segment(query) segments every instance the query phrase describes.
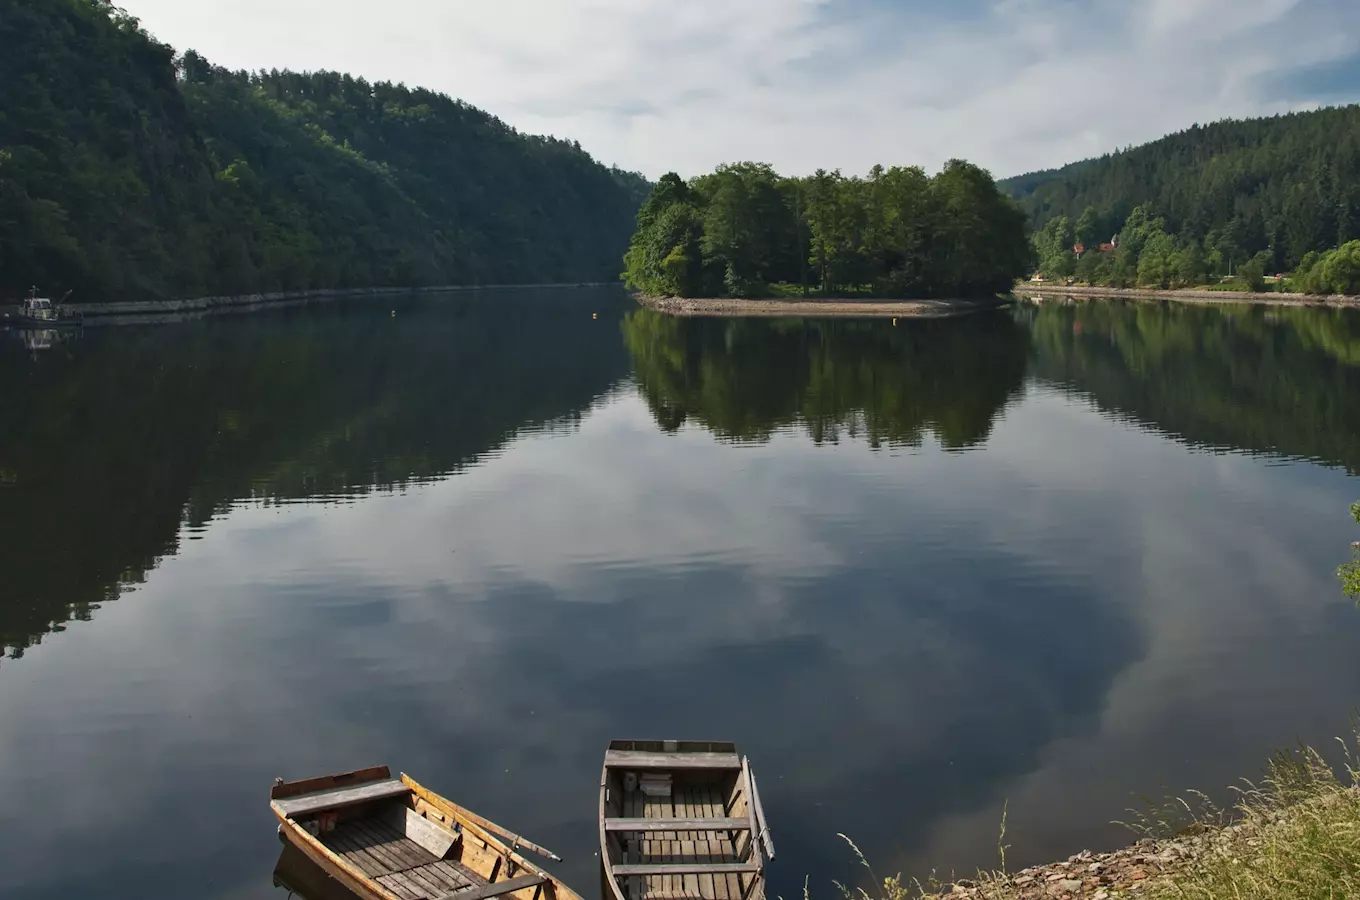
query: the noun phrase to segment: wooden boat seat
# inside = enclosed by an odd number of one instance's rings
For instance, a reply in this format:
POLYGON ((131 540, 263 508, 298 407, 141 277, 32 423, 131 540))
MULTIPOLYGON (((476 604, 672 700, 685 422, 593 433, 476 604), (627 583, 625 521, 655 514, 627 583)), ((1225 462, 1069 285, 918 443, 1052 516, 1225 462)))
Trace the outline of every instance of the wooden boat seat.
POLYGON ((762 863, 755 861, 735 863, 666 863, 644 864, 625 864, 612 866, 612 874, 618 877, 629 876, 678 875, 758 873, 762 871, 762 863))
POLYGON ((547 883, 549 879, 540 875, 526 875, 504 881, 456 891, 441 895, 435 900, 485 900, 547 883))
POLYGON ((605 818, 605 831, 641 832, 750 831, 752 827, 751 820, 746 818, 605 818))
POLYGON ((293 818, 376 800, 405 796, 410 793, 410 788, 399 779, 387 779, 362 784, 354 787, 319 791, 271 801, 281 814, 293 818))
POLYGON ((685 753, 673 753, 609 749, 605 756, 605 765, 610 768, 657 769, 712 769, 741 770, 741 759, 734 753, 699 752, 685 753))

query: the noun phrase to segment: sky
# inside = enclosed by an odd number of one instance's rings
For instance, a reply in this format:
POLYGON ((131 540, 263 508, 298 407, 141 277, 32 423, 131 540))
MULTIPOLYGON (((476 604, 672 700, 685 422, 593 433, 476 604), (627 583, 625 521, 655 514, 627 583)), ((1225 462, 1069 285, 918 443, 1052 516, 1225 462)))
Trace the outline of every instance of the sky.
POLYGON ((1147 141, 1200 122, 1270 114, 1360 100, 1360 2, 1353 0, 656 0, 120 0, 151 34, 181 50, 192 48, 227 68, 325 69, 443 91, 490 112, 523 131, 577 140, 599 160, 656 177, 670 170, 692 177, 727 161, 762 160, 789 174, 805 174, 820 167, 861 174, 875 164, 938 167, 949 158, 968 158, 1002 177, 1059 165, 1147 141))

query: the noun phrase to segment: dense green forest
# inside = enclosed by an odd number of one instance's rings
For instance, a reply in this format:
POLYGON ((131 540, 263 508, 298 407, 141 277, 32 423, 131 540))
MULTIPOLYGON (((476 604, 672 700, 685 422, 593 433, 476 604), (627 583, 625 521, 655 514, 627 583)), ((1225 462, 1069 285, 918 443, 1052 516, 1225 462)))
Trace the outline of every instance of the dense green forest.
POLYGON ((1352 269, 1350 259, 1360 256, 1360 243, 1324 259, 1360 237, 1360 105, 1242 121, 1226 121, 1192 128, 1142 146, 1054 170, 1025 175, 999 182, 1024 207, 1035 229, 1035 253, 1045 275, 1113 285, 1186 286, 1232 274, 1252 289, 1263 290, 1267 274, 1299 270, 1297 283, 1283 286, 1318 293, 1360 292, 1360 264, 1352 269))
POLYGON ((641 176, 599 165, 574 142, 524 135, 484 112, 433 92, 330 73, 232 72, 212 65, 190 50, 179 57, 106 0, 0 0, 0 278, 0 295, 19 293, 33 283, 80 300, 155 298, 304 288, 612 280, 648 184, 641 176))
POLYGON ((673 173, 663 176, 637 215, 637 228, 625 261, 625 279, 631 287, 652 295, 753 297, 770 293, 772 284, 804 291, 814 287, 822 295, 866 290, 885 297, 968 297, 1005 291, 1029 268, 1030 252, 1023 213, 999 191, 988 172, 957 159, 931 178, 919 167, 874 168, 866 179, 821 171, 805 178, 780 177, 768 164, 746 163, 721 166, 713 173, 686 182, 673 173))
POLYGON ((628 358, 615 326, 592 320, 581 308, 613 310, 629 301, 616 287, 520 293, 514 304, 502 305, 493 297, 450 305, 431 298, 393 298, 398 314, 362 301, 340 301, 323 316, 302 308, 267 316, 218 317, 165 329, 99 330, 30 358, 14 340, 0 343, 0 382, 14 387, 0 394, 0 561, 8 587, 0 598, 0 655, 15 655, 69 619, 84 619, 144 577, 189 536, 236 503, 352 497, 446 476, 495 451, 521 430, 569 426, 628 374, 628 358))

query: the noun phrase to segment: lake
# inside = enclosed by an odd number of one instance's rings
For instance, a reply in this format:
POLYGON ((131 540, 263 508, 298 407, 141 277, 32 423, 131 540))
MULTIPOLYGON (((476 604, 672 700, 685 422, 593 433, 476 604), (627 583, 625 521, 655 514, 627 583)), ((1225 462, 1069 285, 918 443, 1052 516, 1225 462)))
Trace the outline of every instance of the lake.
POLYGON ((18 898, 286 898, 271 882, 280 849, 266 799, 271 782, 385 763, 567 857, 555 870, 589 898, 598 892, 595 815, 601 753, 611 737, 734 739, 752 759, 778 847, 770 896, 829 898, 862 872, 837 831, 853 837, 881 875, 994 867, 1003 809, 1011 868, 1129 842, 1127 809, 1166 790, 1215 789, 1256 773, 1274 748, 1346 734, 1360 679, 1360 616, 1333 576, 1360 532, 1347 513, 1360 488, 1360 312, 1102 302, 1051 303, 952 321, 675 320, 636 307, 618 290, 582 289, 356 301, 160 326, 94 329, 41 350, 0 333, 0 896, 18 898))

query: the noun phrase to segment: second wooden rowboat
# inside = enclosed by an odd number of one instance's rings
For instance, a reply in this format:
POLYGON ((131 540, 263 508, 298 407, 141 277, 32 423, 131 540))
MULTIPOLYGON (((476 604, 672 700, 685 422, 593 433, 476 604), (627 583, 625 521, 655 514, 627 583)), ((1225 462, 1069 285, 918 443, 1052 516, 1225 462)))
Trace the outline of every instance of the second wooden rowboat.
POLYGON ((733 743, 701 741, 612 741, 606 753, 600 788, 599 831, 606 900, 765 900, 765 864, 774 858, 774 849, 749 761, 739 755, 733 743))
POLYGON ((361 900, 579 900, 579 895, 553 876, 536 867, 519 853, 520 847, 551 854, 425 788, 404 774, 394 779, 386 766, 301 781, 276 783, 271 792, 271 808, 279 822, 280 837, 294 846, 361 900))

